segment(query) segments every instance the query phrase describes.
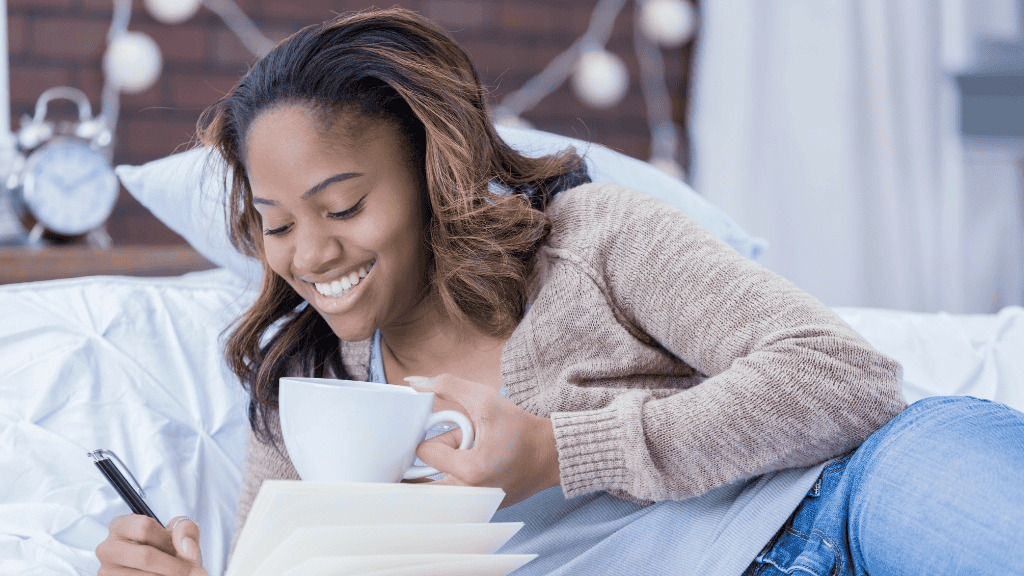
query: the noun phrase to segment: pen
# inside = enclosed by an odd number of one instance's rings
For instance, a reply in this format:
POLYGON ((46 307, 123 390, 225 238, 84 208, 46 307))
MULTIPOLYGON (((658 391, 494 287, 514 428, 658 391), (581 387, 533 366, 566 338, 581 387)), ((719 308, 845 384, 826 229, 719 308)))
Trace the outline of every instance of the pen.
POLYGON ((163 525, 143 500, 145 494, 141 486, 121 460, 114 452, 103 448, 86 453, 94 459, 96 465, 125 502, 129 505, 133 513, 151 517, 163 525), (127 481, 114 464, 104 453, 109 454, 115 458, 125 470, 139 489, 137 493, 127 481))

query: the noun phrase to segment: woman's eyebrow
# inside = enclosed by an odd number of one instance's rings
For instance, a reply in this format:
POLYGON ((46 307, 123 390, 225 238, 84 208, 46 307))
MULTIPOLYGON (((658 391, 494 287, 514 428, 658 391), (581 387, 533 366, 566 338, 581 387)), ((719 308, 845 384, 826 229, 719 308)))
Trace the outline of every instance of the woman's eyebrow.
MULTIPOLYGON (((364 175, 361 173, 350 173, 342 173, 331 176, 316 184, 301 195, 301 199, 305 200, 310 198, 318 193, 328 186, 334 183, 340 182, 364 175)), ((259 197, 253 197, 253 203, 271 206, 279 206, 279 202, 259 197)))

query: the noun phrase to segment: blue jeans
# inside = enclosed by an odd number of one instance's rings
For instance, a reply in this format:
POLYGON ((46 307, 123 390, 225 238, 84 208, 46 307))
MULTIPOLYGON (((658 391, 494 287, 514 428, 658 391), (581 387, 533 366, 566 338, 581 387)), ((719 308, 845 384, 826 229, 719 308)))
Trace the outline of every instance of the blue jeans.
POLYGON ((874 434, 860 448, 830 462, 794 514, 745 572, 743 576, 771 576, 783 574, 827 576, 952 575, 1024 575, 1024 414, 997 403, 969 397, 934 397, 918 401, 874 434))

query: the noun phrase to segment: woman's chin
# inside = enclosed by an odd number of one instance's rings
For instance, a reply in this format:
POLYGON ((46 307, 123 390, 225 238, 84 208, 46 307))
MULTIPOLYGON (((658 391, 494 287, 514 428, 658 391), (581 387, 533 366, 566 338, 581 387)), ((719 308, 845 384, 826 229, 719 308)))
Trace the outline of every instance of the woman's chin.
POLYGON ((349 342, 357 342, 369 339, 373 336, 377 328, 374 324, 368 322, 364 325, 356 325, 352 322, 341 324, 329 318, 325 318, 335 335, 341 340, 349 342))

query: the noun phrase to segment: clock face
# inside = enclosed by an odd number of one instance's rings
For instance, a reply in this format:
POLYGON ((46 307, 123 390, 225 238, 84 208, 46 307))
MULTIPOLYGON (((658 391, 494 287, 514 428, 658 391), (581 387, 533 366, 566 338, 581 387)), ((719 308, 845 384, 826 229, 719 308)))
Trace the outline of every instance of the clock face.
POLYGON ((26 163, 22 189, 22 198, 27 208, 49 231, 71 236, 83 234, 102 224, 111 214, 119 192, 118 180, 105 156, 92 148, 84 141, 67 139, 52 141, 31 154, 26 163))

